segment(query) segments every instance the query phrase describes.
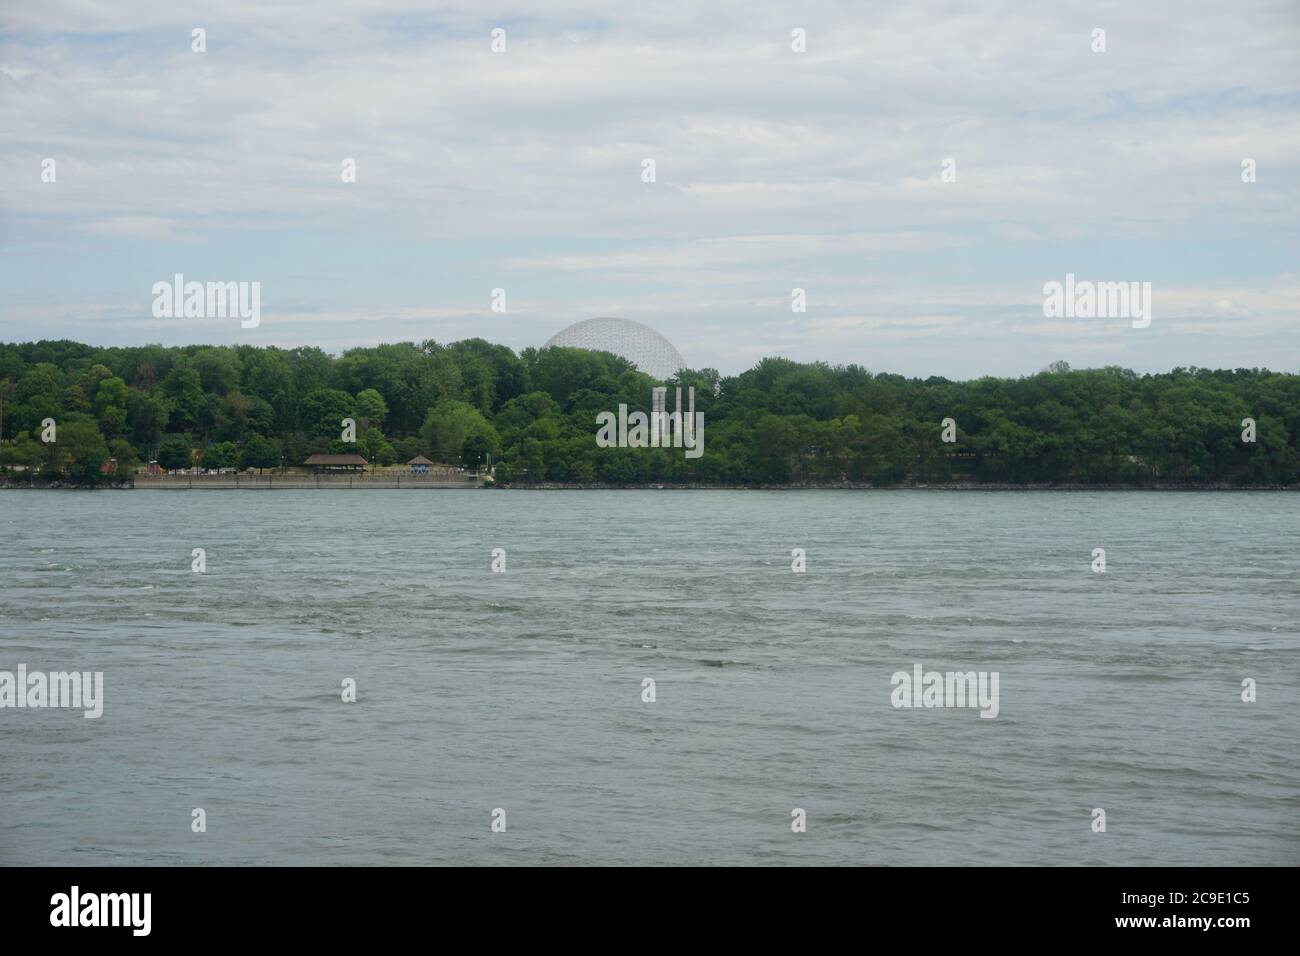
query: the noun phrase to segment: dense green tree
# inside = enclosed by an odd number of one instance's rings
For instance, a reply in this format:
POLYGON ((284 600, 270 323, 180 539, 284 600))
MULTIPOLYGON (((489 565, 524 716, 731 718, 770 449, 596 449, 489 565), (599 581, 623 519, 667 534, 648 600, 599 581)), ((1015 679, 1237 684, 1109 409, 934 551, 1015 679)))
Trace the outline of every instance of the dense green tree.
POLYGON ((397 453, 379 428, 373 427, 366 430, 358 443, 358 452, 364 456, 370 463, 386 466, 395 463, 397 459, 397 453))
MULTIPOLYGON (((884 484, 962 480, 1107 483, 1165 481, 1262 485, 1300 483, 1300 375, 1253 369, 1180 368, 1143 376, 1123 368, 1073 369, 1060 361, 1026 378, 916 379, 861 368, 767 358, 740 375, 722 376, 710 369, 687 370, 661 384, 615 355, 563 348, 511 350, 477 338, 445 345, 430 340, 352 349, 336 357, 316 348, 193 346, 96 347, 62 340, 0 345, 0 464, 86 471, 102 447, 119 460, 156 457, 169 469, 190 465, 190 444, 232 446, 245 467, 299 466, 308 454, 337 447, 380 465, 421 455, 474 467, 491 457, 501 481, 777 483, 857 481, 884 484), (602 412, 649 412, 652 387, 666 384, 670 410, 679 386, 706 418, 705 455, 689 460, 681 449, 603 449, 595 445, 596 416, 602 412), (48 446, 39 441, 46 419, 58 422, 60 441, 48 446), (343 418, 357 419, 357 443, 340 442, 343 418), (957 443, 941 441, 943 419, 957 421, 957 443), (1256 420, 1256 441, 1242 441, 1243 419, 1256 420), (79 422, 65 445, 64 428, 79 422)), ((205 454, 206 463, 230 457, 225 447, 205 454)))
POLYGON ((115 375, 100 380, 95 393, 94 411, 104 433, 111 435, 119 435, 124 428, 127 418, 128 388, 125 381, 115 375))
POLYGON ((281 452, 279 448, 274 442, 259 434, 254 434, 244 443, 240 458, 240 466, 247 468, 251 467, 259 469, 280 467, 281 463, 281 452))
POLYGON ((135 471, 141 463, 138 452, 130 442, 121 438, 115 438, 108 443, 110 456, 117 461, 116 469, 117 475, 128 475, 135 471))
POLYGON ((467 393, 473 393, 480 401, 475 405, 486 413, 497 411, 504 404, 524 392, 526 385, 526 371, 524 363, 507 347, 489 343, 479 337, 454 343, 448 347, 453 357, 461 366, 467 393), (466 362, 467 357, 487 367, 486 375, 476 367, 471 369, 466 362), (481 404, 486 397, 487 405, 481 404))
POLYGON ((397 461, 403 463, 407 462, 419 455, 425 454, 423 441, 418 436, 398 439, 392 442, 392 446, 395 452, 397 461))
POLYGON ((235 352, 231 349, 218 347, 202 347, 191 356, 191 366, 198 374, 204 391, 218 395, 225 395, 238 386, 241 372, 241 364, 235 352))
POLYGON ((252 351, 245 359, 247 390, 273 410, 273 429, 278 435, 292 431, 297 425, 297 394, 295 390, 293 371, 287 358, 279 349, 269 348, 252 351))
POLYGON ((499 437, 495 429, 477 408, 465 402, 446 400, 431 409, 420 432, 433 460, 455 464, 462 463, 466 445, 469 441, 474 453, 484 456, 499 445, 499 437))
POLYGON ((369 388, 359 392, 356 397, 356 409, 359 416, 373 425, 382 425, 388 413, 388 407, 381 393, 377 389, 369 388))
POLYGON ((202 452, 202 464, 205 469, 220 469, 237 467, 239 459, 239 450, 233 442, 220 442, 209 446, 202 452))
POLYGON ((317 388, 307 393, 300 402, 300 427, 309 437, 326 438, 338 438, 342 432, 344 419, 356 417, 355 402, 351 395, 342 390, 317 388))
POLYGON ((157 460, 160 466, 169 470, 186 469, 192 466, 192 448, 189 436, 185 435, 169 435, 160 442, 157 454, 157 460))
POLYGON ((208 412, 207 396, 203 390, 201 378, 198 372, 187 364, 176 366, 163 382, 162 391, 170 400, 172 426, 179 429, 196 430, 206 427, 208 412))
POLYGON ((132 388, 127 399, 127 415, 130 426, 130 436, 137 446, 146 451, 155 448, 161 439, 170 417, 170 406, 167 399, 159 392, 148 392, 132 388))
POLYGON ((233 389, 217 402, 213 416, 213 436, 219 440, 244 441, 250 434, 270 431, 274 426, 274 414, 268 403, 258 397, 246 395, 237 389, 233 389))
POLYGON ((110 457, 108 448, 94 421, 87 419, 75 419, 63 423, 58 427, 56 444, 59 467, 73 477, 85 480, 97 481, 100 477, 100 468, 110 457))
POLYGON ((461 460, 466 467, 477 469, 487 463, 496 446, 494 438, 485 429, 473 432, 465 437, 462 445, 461 460))
POLYGON ((23 431, 18 433, 14 440, 10 443, 0 447, 0 465, 21 465, 27 468, 35 468, 45 463, 49 457, 48 447, 30 436, 27 432, 23 431))

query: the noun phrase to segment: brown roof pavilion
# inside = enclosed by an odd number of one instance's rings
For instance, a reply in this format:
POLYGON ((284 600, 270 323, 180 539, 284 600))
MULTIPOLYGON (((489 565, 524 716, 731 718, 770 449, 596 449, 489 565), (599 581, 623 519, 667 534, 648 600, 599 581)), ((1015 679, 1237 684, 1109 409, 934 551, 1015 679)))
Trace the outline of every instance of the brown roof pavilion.
POLYGON ((418 455, 406 463, 409 465, 425 465, 427 466, 435 464, 429 459, 422 455, 418 455))

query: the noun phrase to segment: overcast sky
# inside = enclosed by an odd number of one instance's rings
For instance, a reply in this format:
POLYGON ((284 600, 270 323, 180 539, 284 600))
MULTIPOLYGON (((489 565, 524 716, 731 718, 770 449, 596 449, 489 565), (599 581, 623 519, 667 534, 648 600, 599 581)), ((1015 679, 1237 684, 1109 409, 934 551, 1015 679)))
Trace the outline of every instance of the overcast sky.
POLYGON ((1049 3, 675 2, 636 3, 227 0, 221 4, 124 0, 0 1, 0 341, 69 338, 97 344, 190 343, 314 344, 331 351, 387 341, 482 337, 521 349, 582 318, 611 314, 644 322, 670 338, 691 365, 735 374, 768 354, 919 375, 1031 374, 1053 360, 1158 371, 1180 365, 1300 367, 1300 2, 1049 3), (1123 319, 1045 319, 1042 286, 1070 272, 1084 280, 1152 282, 1155 317, 1144 330, 1123 319), (261 282, 262 325, 244 330, 237 319, 154 319, 150 286, 179 272, 189 280, 261 282), (806 289, 807 312, 790 311, 794 287, 806 289), (194 27, 206 29, 207 52, 191 52, 194 27), (356 159, 357 182, 341 181, 343 158, 356 159), (1256 160, 1257 182, 1242 183, 1242 159, 1256 160), (491 311, 492 289, 505 288, 507 312, 491 311), (506 30, 506 52, 491 52, 492 29, 506 30), (642 159, 655 159, 657 182, 642 182, 642 159), (806 53, 791 50, 793 29, 806 30, 806 53), (42 182, 43 159, 56 160, 57 181, 42 182), (941 163, 955 159, 957 182, 942 182, 941 163), (1092 52, 1094 28, 1106 29, 1106 52, 1092 52))

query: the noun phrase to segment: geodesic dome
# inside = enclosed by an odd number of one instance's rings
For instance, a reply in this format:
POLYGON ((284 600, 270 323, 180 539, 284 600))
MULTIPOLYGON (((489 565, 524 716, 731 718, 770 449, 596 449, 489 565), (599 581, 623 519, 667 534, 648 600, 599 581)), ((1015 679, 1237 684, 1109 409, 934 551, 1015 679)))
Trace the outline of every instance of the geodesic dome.
POLYGON ((687 366, 679 352, 666 338, 647 326, 631 320, 609 317, 601 317, 579 321, 563 329, 544 344, 543 348, 557 346, 609 352, 625 358, 634 363, 638 369, 660 380, 668 380, 687 366))

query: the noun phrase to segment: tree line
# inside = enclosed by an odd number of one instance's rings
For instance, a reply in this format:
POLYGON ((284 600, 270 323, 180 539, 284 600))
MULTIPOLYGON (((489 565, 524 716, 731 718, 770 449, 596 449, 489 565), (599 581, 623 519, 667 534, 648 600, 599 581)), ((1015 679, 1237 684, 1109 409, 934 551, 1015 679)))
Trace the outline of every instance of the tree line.
POLYGON ((846 366, 768 358, 737 376, 722 376, 712 369, 688 370, 660 384, 617 355, 566 348, 512 350, 479 338, 449 344, 408 342, 352 349, 335 357, 315 347, 189 346, 96 347, 67 340, 0 345, 0 467, 24 466, 96 483, 105 462, 115 458, 119 475, 153 459, 165 468, 275 468, 298 465, 315 452, 357 452, 377 466, 403 462, 421 453, 438 462, 474 468, 493 462, 498 483, 661 483, 760 484, 977 480, 991 482, 1292 484, 1300 481, 1300 375, 1257 369, 1216 370, 1188 368, 1143 375, 1118 367, 1072 371, 1064 362, 1020 378, 920 379, 846 366), (649 413, 654 385, 685 388, 695 387, 695 409, 705 414, 705 454, 690 460, 677 448, 597 448, 596 415, 621 405, 649 413), (341 440, 343 419, 355 421, 355 443, 341 440), (956 442, 942 441, 942 420, 954 421, 956 442), (57 427, 55 442, 40 440, 49 421, 57 427))

